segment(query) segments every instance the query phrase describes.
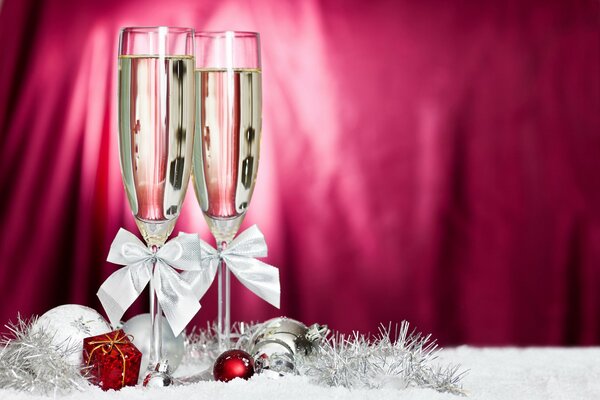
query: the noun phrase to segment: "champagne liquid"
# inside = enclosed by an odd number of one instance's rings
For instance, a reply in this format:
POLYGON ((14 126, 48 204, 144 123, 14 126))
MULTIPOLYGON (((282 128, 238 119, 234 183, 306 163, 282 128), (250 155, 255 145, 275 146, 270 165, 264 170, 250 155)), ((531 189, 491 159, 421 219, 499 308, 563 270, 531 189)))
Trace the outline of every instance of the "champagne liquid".
POLYGON ((137 224, 148 245, 162 245, 172 230, 179 214, 189 180, 193 148, 194 106, 194 59, 190 56, 155 57, 145 56, 119 56, 119 119, 121 171, 129 202, 137 224))
POLYGON ((219 243, 230 241, 238 230, 251 199, 255 184, 258 168, 261 133, 261 72, 257 69, 241 69, 229 70, 201 69, 196 71, 196 117, 193 177, 195 191, 200 205, 211 231, 219 243))

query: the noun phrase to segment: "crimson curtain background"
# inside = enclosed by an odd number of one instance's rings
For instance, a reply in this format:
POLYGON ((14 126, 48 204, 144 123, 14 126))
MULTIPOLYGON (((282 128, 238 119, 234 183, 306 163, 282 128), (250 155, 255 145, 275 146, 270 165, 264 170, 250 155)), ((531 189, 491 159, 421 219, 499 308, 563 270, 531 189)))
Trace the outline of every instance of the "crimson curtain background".
MULTIPOLYGON (((58 304, 79 303, 101 309, 95 295, 100 283, 117 267, 104 261, 119 226, 137 232, 125 198, 118 166, 116 108, 116 58, 118 30, 122 26, 179 25, 208 30, 232 29, 261 31, 263 42, 264 128, 258 185, 244 225, 258 223, 269 241, 269 262, 281 268, 282 310, 276 311, 236 283, 233 299, 233 319, 260 320, 284 314, 308 323, 320 322, 341 330, 375 331, 379 323, 407 319, 445 344, 600 344, 600 9, 598 1, 298 1, 115 1, 3 0, 0 13, 0 323, 18 315, 39 314, 58 304)), ((211 240, 191 190, 176 229, 200 234, 211 240)), ((194 323, 202 325, 216 315, 216 291, 210 290, 194 323)), ((145 298, 134 305, 128 316, 146 311, 145 298)))

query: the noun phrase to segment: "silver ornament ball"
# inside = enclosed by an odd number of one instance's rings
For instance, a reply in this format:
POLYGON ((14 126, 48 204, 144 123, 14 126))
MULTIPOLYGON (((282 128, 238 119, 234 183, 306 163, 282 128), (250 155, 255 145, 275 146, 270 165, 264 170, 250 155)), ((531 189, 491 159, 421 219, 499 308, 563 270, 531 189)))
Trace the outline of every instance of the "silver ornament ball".
POLYGON ((311 354, 325 336, 327 331, 326 327, 315 324, 309 328, 301 322, 285 317, 279 317, 267 321, 257 328, 250 342, 250 352, 253 356, 256 364, 257 373, 269 370, 277 372, 281 375, 296 372, 295 361, 295 356, 298 354, 306 355, 311 354))
POLYGON ((173 380, 171 376, 171 370, 168 364, 164 363, 158 363, 154 371, 148 373, 144 379, 143 384, 144 387, 165 387, 173 385, 173 380))

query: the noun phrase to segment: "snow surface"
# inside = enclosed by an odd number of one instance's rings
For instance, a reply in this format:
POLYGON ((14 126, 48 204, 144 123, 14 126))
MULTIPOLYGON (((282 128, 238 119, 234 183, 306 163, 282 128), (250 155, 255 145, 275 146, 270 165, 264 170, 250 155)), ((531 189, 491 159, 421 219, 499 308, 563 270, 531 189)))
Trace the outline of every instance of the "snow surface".
MULTIPOLYGON (((462 383, 468 394, 467 399, 540 400, 566 399, 573 400, 583 399, 587 400, 600 399, 600 348, 475 348, 467 346, 442 350, 439 361, 457 363, 469 371, 462 383)), ((85 391, 56 397, 67 400, 209 400, 223 400, 242 399, 246 400, 295 399, 336 399, 377 400, 396 399, 419 400, 460 400, 460 396, 438 393, 432 390, 413 388, 402 390, 390 388, 374 390, 352 390, 317 386, 309 383, 305 377, 291 376, 276 378, 264 375, 257 375, 248 381, 236 380, 228 383, 216 382, 202 382, 185 386, 148 389, 140 387, 129 387, 117 392, 113 391, 104 392, 95 386, 85 391)), ((0 400, 31 400, 48 398, 12 391, 0 390, 0 400)), ((188 365, 184 370, 190 370, 188 365)))

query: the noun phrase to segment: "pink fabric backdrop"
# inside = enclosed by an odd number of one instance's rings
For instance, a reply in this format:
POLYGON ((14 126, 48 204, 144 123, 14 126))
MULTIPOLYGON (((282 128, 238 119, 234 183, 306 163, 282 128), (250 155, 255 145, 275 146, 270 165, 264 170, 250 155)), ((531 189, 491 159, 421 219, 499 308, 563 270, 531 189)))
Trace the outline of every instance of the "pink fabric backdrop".
MULTIPOLYGON (((445 344, 600 344, 600 9, 598 1, 462 1, 241 1, 3 0, 0 10, 0 323, 15 318, 18 311, 28 316, 65 303, 82 303, 101 309, 95 295, 100 284, 116 267, 103 261, 120 225, 136 232, 123 190, 118 165, 116 121, 116 47, 119 27, 134 25, 179 25, 207 29, 260 30, 263 41, 264 127, 259 181, 245 224, 259 223, 271 248, 268 261, 280 267, 283 291, 281 312, 260 301, 240 285, 234 286, 233 318, 259 321, 282 313, 309 323, 318 321, 342 330, 376 331, 378 323, 407 319, 445 344)), ((176 229, 200 232, 205 240, 211 239, 191 190, 176 229)), ((196 325, 216 316, 215 290, 206 295, 196 325)), ((139 300, 128 315, 145 311, 147 302, 139 300)))

